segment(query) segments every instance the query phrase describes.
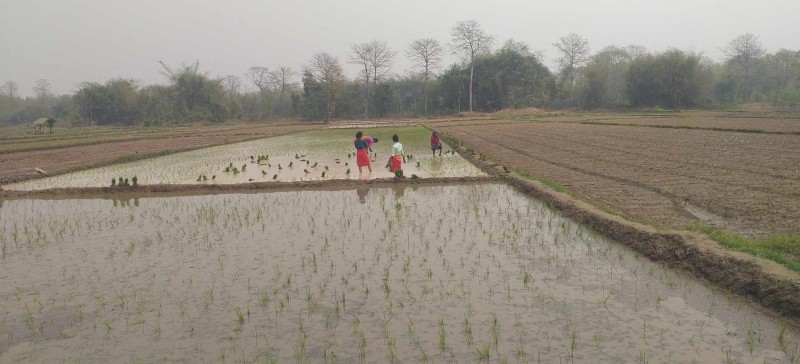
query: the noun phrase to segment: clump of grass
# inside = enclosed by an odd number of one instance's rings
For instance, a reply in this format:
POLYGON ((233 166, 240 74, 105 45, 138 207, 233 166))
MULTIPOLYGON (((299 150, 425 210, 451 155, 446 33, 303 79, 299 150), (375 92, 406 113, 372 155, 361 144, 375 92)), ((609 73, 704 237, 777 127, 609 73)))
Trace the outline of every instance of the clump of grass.
POLYGON ((540 182, 558 192, 566 192, 565 188, 557 183, 551 180, 535 176, 531 174, 526 171, 517 168, 513 171, 518 175, 524 178, 531 180, 535 180, 540 182))
POLYGON ((239 325, 243 325, 245 321, 244 316, 241 310, 238 307, 234 309, 237 317, 237 322, 239 325))
POLYGON ((796 271, 800 271, 800 236, 776 236, 765 239, 756 239, 746 238, 734 233, 730 232, 711 226, 699 224, 689 226, 691 230, 703 233, 727 248, 734 250, 748 253, 753 255, 772 260, 783 265, 792 270, 796 271))

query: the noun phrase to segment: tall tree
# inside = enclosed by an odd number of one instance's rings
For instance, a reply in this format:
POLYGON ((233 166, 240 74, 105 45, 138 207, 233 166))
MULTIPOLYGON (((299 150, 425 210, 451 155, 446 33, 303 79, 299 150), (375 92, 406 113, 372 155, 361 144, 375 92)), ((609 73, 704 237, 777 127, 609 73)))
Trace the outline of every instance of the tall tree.
POLYGON ((774 106, 783 106, 786 102, 797 103, 800 99, 800 52, 785 49, 781 49, 773 54, 767 54, 764 58, 763 62, 757 67, 753 75, 754 81, 759 81, 760 85, 760 90, 767 95, 769 95, 774 106))
POLYGON ((267 67, 257 66, 249 68, 245 75, 259 90, 260 101, 258 105, 260 110, 266 109, 268 116, 269 112, 269 105, 267 92, 270 86, 269 71, 267 67))
POLYGON ((396 52, 390 49, 385 41, 380 41, 374 40, 369 43, 369 62, 372 73, 373 83, 377 86, 378 81, 389 72, 396 52))
POLYGON ((469 99, 469 111, 473 111, 473 90, 474 64, 475 56, 481 53, 489 52, 494 39, 492 36, 483 31, 477 21, 473 20, 464 21, 458 22, 451 32, 454 53, 460 53, 468 58, 470 66, 469 99))
POLYGON ((730 41, 723 51, 728 58, 728 62, 736 66, 740 69, 743 83, 743 98, 746 103, 749 99, 750 93, 750 78, 753 68, 761 59, 764 55, 765 51, 757 37, 751 33, 746 33, 730 41))
POLYGON ((590 58, 585 67, 586 85, 584 92, 587 107, 618 107, 624 105, 626 101, 626 85, 628 69, 631 61, 634 57, 629 53, 628 48, 622 48, 614 46, 608 46, 590 58))
POLYGON ((199 72, 199 63, 183 64, 176 70, 171 68, 160 62, 164 69, 162 73, 171 81, 170 89, 174 102, 174 113, 186 121, 210 120, 214 122, 222 122, 229 116, 229 111, 224 101, 225 90, 221 80, 209 78, 206 74, 199 72))
POLYGON ((241 81, 237 76, 233 75, 227 75, 221 78, 221 82, 222 82, 226 92, 230 95, 238 95, 240 91, 241 87, 241 81))
POLYGON ((13 81, 8 81, 2 86, 2 91, 9 97, 10 101, 10 110, 13 112, 15 108, 15 97, 17 97, 18 87, 19 87, 17 83, 13 81))
POLYGON ((351 45, 351 53, 349 57, 348 63, 357 65, 361 68, 358 75, 364 80, 364 118, 368 120, 370 93, 369 91, 370 87, 370 81, 372 74, 371 62, 372 50, 372 43, 360 43, 351 45))
POLYGON ((281 66, 276 70, 269 72, 269 77, 272 84, 274 88, 280 91, 280 95, 281 113, 285 115, 286 114, 285 105, 285 92, 290 88, 292 83, 292 79, 298 74, 289 67, 285 67, 281 66))
POLYGON ((590 49, 588 40, 574 33, 568 35, 560 38, 559 42, 552 45, 562 54, 558 59, 560 73, 563 79, 567 84, 569 96, 569 107, 574 107, 574 96, 575 82, 579 67, 585 63, 589 58, 590 49))
POLYGON ((423 77, 424 81, 424 114, 428 115, 428 98, 429 94, 428 85, 433 72, 439 68, 441 63, 443 50, 438 41, 432 38, 421 38, 413 41, 406 51, 406 55, 412 62, 412 68, 419 71, 423 77))
POLYGON ((246 77, 258 88, 260 92, 265 93, 269 88, 270 84, 269 75, 269 71, 267 67, 256 66, 250 67, 246 73, 246 77))
POLYGON ((326 123, 331 120, 335 112, 338 99, 342 87, 345 80, 344 74, 339 59, 325 52, 314 54, 314 56, 306 67, 307 72, 314 80, 320 84, 325 105, 326 113, 326 123))
POLYGON ((41 103, 53 95, 52 94, 50 83, 45 79, 39 79, 36 83, 33 89, 34 93, 41 103))

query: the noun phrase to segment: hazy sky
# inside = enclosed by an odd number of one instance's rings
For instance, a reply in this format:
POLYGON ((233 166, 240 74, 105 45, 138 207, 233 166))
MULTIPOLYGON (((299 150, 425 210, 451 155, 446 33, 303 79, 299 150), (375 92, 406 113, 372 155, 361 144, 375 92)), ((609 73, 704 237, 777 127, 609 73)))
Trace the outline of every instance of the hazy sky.
MULTIPOLYGON (((755 33, 769 52, 783 48, 800 50, 800 0, 498 0, 492 1, 470 0, 446 1, 433 0, 371 1, 364 0, 308 1, 301 0, 229 1, 203 0, 85 0, 0 0, 0 85, 11 79, 19 83, 21 95, 31 95, 35 80, 47 78, 56 94, 75 92, 79 83, 86 81, 102 82, 117 77, 138 79, 144 84, 165 83, 158 60, 171 65, 199 61, 201 70, 212 76, 231 74, 241 76, 251 66, 289 66, 299 70, 317 52, 326 51, 340 58, 351 78, 356 76, 357 66, 346 65, 350 44, 375 39, 386 41, 398 53, 393 72, 406 75, 409 64, 402 52, 414 38, 431 37, 449 45, 451 28, 457 21, 474 19, 501 44, 509 38, 524 42, 533 50, 542 51, 546 65, 552 67, 557 56, 552 44, 560 37, 573 32, 588 38, 593 52, 609 45, 639 44, 650 50, 661 51, 671 47, 701 52, 715 60, 723 58, 720 48, 733 38, 747 32, 755 33)), ((447 64, 456 61, 455 56, 448 55, 447 64)))

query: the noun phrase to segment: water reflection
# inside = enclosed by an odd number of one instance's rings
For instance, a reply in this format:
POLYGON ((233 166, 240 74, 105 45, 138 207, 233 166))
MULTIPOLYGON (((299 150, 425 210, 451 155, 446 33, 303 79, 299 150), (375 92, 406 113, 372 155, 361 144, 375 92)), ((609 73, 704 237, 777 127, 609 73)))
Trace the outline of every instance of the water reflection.
POLYGON ((366 198, 369 192, 369 188, 360 188, 356 190, 359 201, 361 204, 365 204, 366 202, 366 198))
POLYGON ((121 198, 117 199, 112 199, 113 203, 113 207, 139 207, 139 198, 128 199, 124 199, 121 198))

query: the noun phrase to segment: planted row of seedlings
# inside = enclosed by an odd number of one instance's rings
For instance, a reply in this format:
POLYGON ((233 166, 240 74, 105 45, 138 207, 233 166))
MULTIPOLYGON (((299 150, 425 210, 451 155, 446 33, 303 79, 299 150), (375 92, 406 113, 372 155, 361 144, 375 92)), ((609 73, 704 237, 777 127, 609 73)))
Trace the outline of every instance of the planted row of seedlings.
MULTIPOLYGON (((295 134, 207 148, 65 174, 3 186, 6 190, 33 190, 69 187, 107 187, 110 181, 116 185, 118 176, 137 176, 139 185, 166 184, 187 184, 204 183, 227 184, 254 182, 319 180, 327 179, 385 178, 394 176, 385 167, 391 145, 376 144, 371 155, 373 161, 373 173, 359 173, 356 165, 352 136, 339 131, 326 134, 318 131, 295 134)), ((415 157, 404 166, 408 177, 414 174, 420 177, 455 177, 484 175, 481 171, 454 152, 435 158, 431 157, 427 139, 418 137, 403 140, 406 152, 415 157)), ((398 129, 400 133, 420 133, 421 128, 398 129)))
POLYGON ((124 204, 101 199, 7 201, 0 210, 0 243, 3 268, 0 277, 0 362, 84 361, 93 362, 219 361, 224 362, 653 362, 798 362, 798 333, 737 298, 642 257, 561 216, 546 206, 497 183, 472 185, 385 188, 353 191, 304 191, 138 199, 124 204))

